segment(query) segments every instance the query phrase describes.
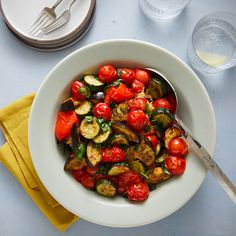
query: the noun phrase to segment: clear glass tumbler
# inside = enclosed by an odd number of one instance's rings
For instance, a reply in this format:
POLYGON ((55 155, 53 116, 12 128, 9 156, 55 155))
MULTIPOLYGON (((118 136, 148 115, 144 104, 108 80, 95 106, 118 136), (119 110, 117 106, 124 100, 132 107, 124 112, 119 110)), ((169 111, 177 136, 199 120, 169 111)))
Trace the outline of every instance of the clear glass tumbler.
POLYGON ((146 15, 150 18, 155 21, 167 21, 172 19, 180 14, 184 9, 190 1, 191 0, 139 0, 140 7, 145 14, 146 15))
POLYGON ((209 73, 213 73, 221 71, 232 67, 236 65, 236 15, 228 12, 215 12, 207 15, 202 18, 196 25, 193 31, 188 47, 188 56, 191 63, 196 69, 202 72, 209 73))

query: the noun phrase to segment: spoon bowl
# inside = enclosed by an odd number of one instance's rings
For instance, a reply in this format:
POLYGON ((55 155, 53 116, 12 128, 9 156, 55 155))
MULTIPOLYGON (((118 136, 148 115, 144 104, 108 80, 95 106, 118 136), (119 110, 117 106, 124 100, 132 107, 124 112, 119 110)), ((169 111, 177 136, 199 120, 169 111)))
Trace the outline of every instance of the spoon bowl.
POLYGON ((185 124, 178 118, 176 114, 178 106, 178 97, 175 89, 168 79, 160 72, 158 70, 151 68, 145 68, 146 71, 150 72, 152 78, 153 77, 157 77, 163 81, 168 87, 169 93, 171 93, 175 100, 176 104, 176 108, 174 112, 173 113, 174 117, 175 125, 181 129, 190 149, 195 152, 206 168, 211 171, 211 172, 218 182, 228 195, 233 201, 235 204, 236 202, 236 188, 235 186, 225 174, 223 171, 213 159, 206 149, 200 144, 200 142, 195 139, 185 124))

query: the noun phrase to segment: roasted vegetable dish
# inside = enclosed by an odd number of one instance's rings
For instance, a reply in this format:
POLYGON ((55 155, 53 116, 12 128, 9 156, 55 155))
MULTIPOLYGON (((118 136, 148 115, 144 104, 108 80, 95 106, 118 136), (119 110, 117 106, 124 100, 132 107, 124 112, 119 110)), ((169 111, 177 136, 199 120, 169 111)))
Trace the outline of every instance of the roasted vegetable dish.
POLYGON ((173 117, 176 110, 176 102, 167 84, 160 78, 155 77, 143 68, 116 68, 111 65, 102 65, 97 74, 84 75, 74 81, 71 85, 70 97, 63 101, 60 105, 55 128, 55 134, 58 145, 66 159, 64 169, 86 188, 106 197, 122 196, 132 201, 142 201, 148 198, 149 192, 156 188, 158 184, 175 176, 181 175, 185 172, 186 162, 185 158, 188 152, 188 147, 180 129, 175 124, 173 117))

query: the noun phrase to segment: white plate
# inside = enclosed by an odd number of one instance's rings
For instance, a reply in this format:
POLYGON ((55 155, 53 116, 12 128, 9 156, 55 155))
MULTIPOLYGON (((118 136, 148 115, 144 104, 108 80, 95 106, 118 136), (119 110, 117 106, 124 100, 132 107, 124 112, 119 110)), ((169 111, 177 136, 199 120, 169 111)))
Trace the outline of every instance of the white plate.
MULTIPOLYGON (((59 29, 49 34, 42 37, 37 36, 33 36, 29 34, 29 28, 41 11, 45 6, 52 7, 57 0, 17 0, 19 1, 11 0, 1 0, 1 6, 4 17, 4 19, 7 24, 15 33, 21 37, 33 42, 42 43, 48 43, 60 40, 66 37, 79 29, 84 23, 91 12, 95 3, 95 0, 78 0, 74 4, 71 9, 71 19, 66 25, 59 29)), ((69 5, 69 1, 64 0, 56 9, 57 15, 60 15, 69 5)))
POLYGON ((116 66, 118 65, 135 66, 145 66, 157 68, 162 71, 173 84, 176 89, 179 96, 179 107, 178 114, 201 143, 205 146, 209 153, 213 155, 215 146, 216 136, 216 128, 214 112, 208 95, 200 80, 188 66, 173 54, 160 47, 140 41, 128 40, 110 40, 97 43, 81 48, 68 56, 52 69, 40 87, 32 107, 29 124, 29 145, 34 165, 40 178, 47 189, 57 201, 70 211, 89 221, 99 224, 116 227, 128 227, 144 225, 161 219, 171 214, 184 205, 195 193, 199 188, 205 177, 207 172, 196 156, 190 152, 187 157, 187 167, 185 173, 180 177, 159 185, 157 189, 151 192, 149 197, 144 203, 131 203, 120 197, 112 199, 102 197, 84 188, 63 170, 65 160, 57 149, 54 133, 55 121, 60 104, 63 99, 69 96, 69 91, 70 85, 77 75, 81 75, 85 72, 88 73, 97 72, 98 68, 105 63, 111 63, 116 66))

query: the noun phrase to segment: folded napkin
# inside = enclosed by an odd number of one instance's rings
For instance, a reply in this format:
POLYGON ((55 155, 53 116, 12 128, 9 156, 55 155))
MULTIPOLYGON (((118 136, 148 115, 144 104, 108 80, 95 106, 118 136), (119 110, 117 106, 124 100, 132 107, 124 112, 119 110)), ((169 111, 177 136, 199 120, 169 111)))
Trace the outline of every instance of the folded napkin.
POLYGON ((0 110, 0 125, 4 133, 7 142, 0 149, 0 160, 3 164, 16 178, 28 194, 39 208, 52 224, 59 230, 63 232, 73 223, 79 218, 64 208, 50 195, 41 182, 34 168, 29 151, 28 142, 28 120, 31 107, 35 94, 30 94, 30 95, 23 97, 4 108, 0 110))

